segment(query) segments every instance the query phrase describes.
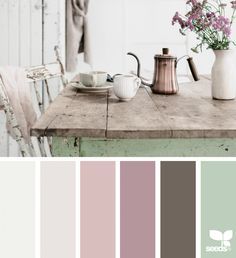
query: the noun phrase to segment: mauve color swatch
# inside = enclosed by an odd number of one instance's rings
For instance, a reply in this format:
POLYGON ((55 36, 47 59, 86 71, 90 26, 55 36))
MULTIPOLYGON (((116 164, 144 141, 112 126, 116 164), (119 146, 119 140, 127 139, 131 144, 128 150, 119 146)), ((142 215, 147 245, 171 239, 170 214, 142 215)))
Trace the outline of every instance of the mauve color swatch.
POLYGON ((195 225, 196 221, 195 213, 196 197, 196 192, 195 187, 196 183, 195 174, 195 162, 171 162, 161 162, 161 258, 195 258, 196 238, 195 239, 196 231, 195 225))
POLYGON ((121 177, 120 182, 121 186, 120 201, 121 232, 120 231, 121 258, 155 258, 155 162, 121 162, 120 169, 121 177))
POLYGON ((115 162, 81 162, 81 208, 80 206, 81 212, 81 251, 80 249, 81 258, 115 258, 115 162))
POLYGON ((75 258, 75 230, 76 226, 75 219, 75 162, 49 162, 41 162, 41 258, 75 258))

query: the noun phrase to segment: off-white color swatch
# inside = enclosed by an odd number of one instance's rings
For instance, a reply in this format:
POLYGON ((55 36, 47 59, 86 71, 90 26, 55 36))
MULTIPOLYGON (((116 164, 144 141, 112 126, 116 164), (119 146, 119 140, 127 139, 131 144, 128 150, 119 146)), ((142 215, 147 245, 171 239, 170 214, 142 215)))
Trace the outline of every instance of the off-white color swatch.
POLYGON ((35 202, 34 200, 35 196, 34 192, 35 182, 35 162, 1 162, 0 165, 0 258, 35 258, 35 229, 35 225, 35 202))

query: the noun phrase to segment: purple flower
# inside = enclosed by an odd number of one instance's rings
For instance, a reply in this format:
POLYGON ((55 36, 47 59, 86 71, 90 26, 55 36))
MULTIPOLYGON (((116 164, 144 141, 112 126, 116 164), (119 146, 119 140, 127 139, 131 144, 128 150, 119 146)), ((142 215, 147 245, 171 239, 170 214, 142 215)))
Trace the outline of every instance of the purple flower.
POLYGON ((188 20, 191 21, 200 19, 204 16, 203 12, 203 8, 201 4, 198 2, 197 2, 186 15, 187 18, 188 16, 188 20))
POLYGON ((215 13, 213 12, 208 12, 207 14, 206 12, 206 16, 208 19, 212 19, 216 17, 215 13))
POLYGON ((183 20, 180 16, 178 12, 177 11, 172 20, 172 25, 176 24, 174 23, 179 23, 179 24, 183 30, 186 26, 187 26, 186 21, 183 20))
POLYGON ((179 21, 180 17, 178 12, 176 12, 172 20, 172 25, 173 25, 177 22, 179 21))
POLYGON ((218 31, 222 31, 227 37, 229 37, 231 33, 230 25, 230 20, 227 18, 223 16, 219 16, 215 18, 212 25, 214 29, 218 31))
POLYGON ((214 0, 214 4, 211 0, 187 0, 186 3, 188 5, 189 11, 184 15, 180 15, 177 11, 172 20, 173 25, 177 23, 180 27, 180 33, 184 35, 188 31, 194 31, 197 35, 197 39, 200 40, 200 44, 197 45, 196 50, 200 49, 203 45, 207 44, 209 48, 216 49, 224 49, 228 48, 231 42, 230 36, 232 32, 231 29, 232 24, 235 19, 234 15, 236 10, 236 0, 231 0, 231 6, 234 10, 232 15, 230 19, 222 15, 222 13, 225 14, 225 7, 228 5, 222 2, 224 1, 218 1, 214 0), (217 8, 214 12, 212 5, 213 5, 217 8))
POLYGON ((223 33, 227 36, 225 37, 229 37, 231 34, 231 28, 230 27, 226 27, 224 28, 223 28, 222 32, 223 30, 223 33))
POLYGON ((194 26, 192 22, 193 21, 188 20, 186 24, 188 28, 192 31, 196 28, 194 26))

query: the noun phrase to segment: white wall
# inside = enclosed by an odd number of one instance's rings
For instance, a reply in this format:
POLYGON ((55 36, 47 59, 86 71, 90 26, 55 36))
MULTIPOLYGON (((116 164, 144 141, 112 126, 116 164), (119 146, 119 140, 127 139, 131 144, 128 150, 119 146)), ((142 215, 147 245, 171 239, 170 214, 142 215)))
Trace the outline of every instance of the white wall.
MULTIPOLYGON (((194 54, 190 49, 196 45, 195 35, 190 34, 188 37, 183 37, 178 31, 178 26, 172 26, 171 23, 172 18, 176 11, 186 12, 185 0, 98 0, 90 0, 90 12, 89 12, 94 62, 94 69, 105 70, 111 73, 126 72, 136 69, 135 61, 130 57, 125 56, 128 50, 138 54, 143 64, 143 69, 153 69, 153 56, 161 51, 162 47, 169 47, 172 54, 179 57, 188 54, 194 57, 199 73, 204 74, 209 74, 214 60, 214 56, 211 50, 205 50, 199 54, 194 54)), ((187 64, 184 60, 179 64, 178 73, 185 74, 189 72, 187 64)), ((234 26, 234 35, 236 35, 236 30, 234 26)))
POLYGON ((124 41, 125 33, 124 35, 125 27, 125 23, 124 0, 98 0, 90 0, 89 13, 89 22, 91 42, 91 46, 93 62, 93 69, 105 70, 113 73, 122 72, 124 68, 124 54, 126 50, 125 48, 124 41))
MULTIPOLYGON (((171 20, 176 10, 185 11, 185 1, 176 1, 166 0, 160 1, 150 0, 146 1, 142 0, 141 1, 127 0, 126 3, 127 13, 126 17, 127 37, 127 48, 132 51, 139 54, 144 69, 153 70, 154 55, 161 52, 163 47, 170 47, 171 54, 179 56, 185 55, 187 52, 187 39, 179 35, 178 30, 171 25, 171 20)), ((184 62, 179 65, 179 73, 186 73, 186 65, 184 62)), ((128 68, 131 68, 130 62, 129 64, 128 68)))

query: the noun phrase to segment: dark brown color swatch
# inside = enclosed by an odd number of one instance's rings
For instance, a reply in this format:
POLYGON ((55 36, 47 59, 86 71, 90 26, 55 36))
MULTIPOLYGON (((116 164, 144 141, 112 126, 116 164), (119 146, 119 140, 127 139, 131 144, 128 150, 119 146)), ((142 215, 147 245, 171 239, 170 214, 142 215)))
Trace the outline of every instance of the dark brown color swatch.
POLYGON ((162 162, 161 165, 161 258, 195 258, 195 251, 196 247, 195 240, 196 229, 195 224, 196 219, 195 211, 196 207, 195 184, 196 180, 195 173, 195 162, 162 162))

